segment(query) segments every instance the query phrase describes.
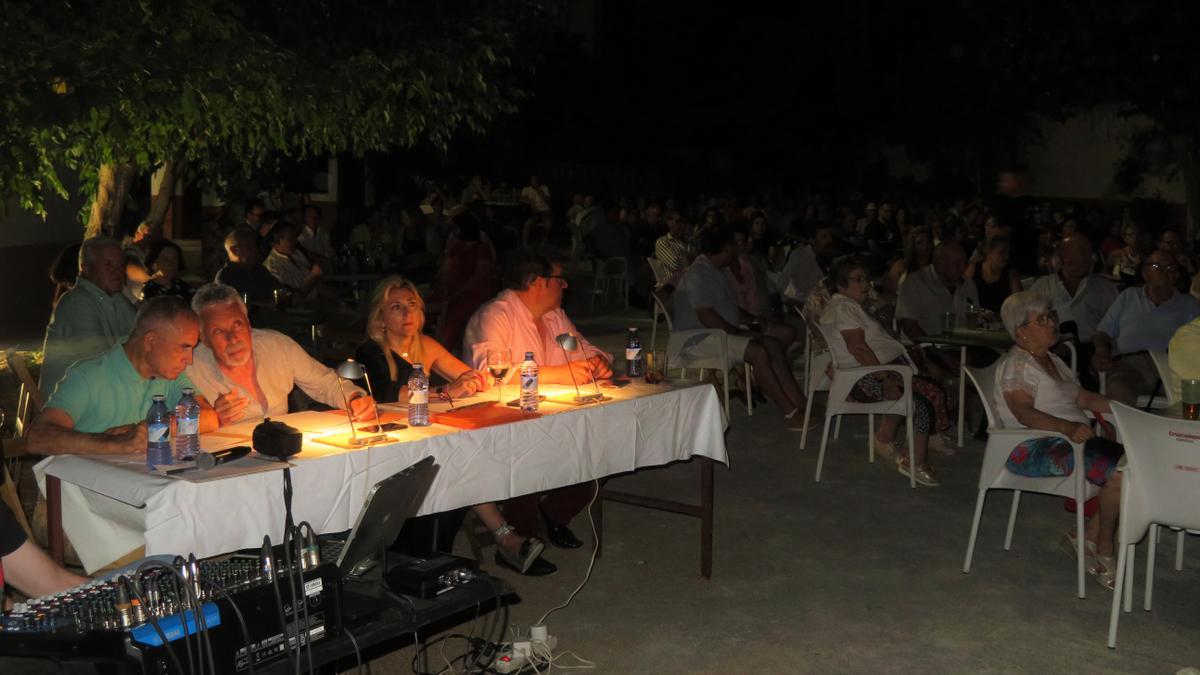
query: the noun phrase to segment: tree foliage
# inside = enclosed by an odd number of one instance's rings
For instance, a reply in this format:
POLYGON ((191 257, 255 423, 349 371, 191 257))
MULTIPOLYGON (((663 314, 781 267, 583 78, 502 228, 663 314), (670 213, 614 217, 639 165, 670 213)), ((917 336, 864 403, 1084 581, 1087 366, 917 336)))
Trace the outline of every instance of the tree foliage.
POLYGON ((6 37, 0 55, 0 190, 18 197, 23 208, 41 212, 48 193, 65 194, 58 172, 63 166, 82 172, 85 188, 95 191, 101 167, 117 166, 144 173, 169 160, 183 161, 196 176, 216 181, 232 167, 247 175, 277 156, 301 157, 345 152, 362 153, 427 142, 444 148, 459 129, 482 130, 498 115, 512 112, 522 95, 513 58, 521 32, 545 14, 532 0, 429 2, 390 0, 266 0, 261 2, 225 0, 16 0, 0 16, 0 29, 6 37))

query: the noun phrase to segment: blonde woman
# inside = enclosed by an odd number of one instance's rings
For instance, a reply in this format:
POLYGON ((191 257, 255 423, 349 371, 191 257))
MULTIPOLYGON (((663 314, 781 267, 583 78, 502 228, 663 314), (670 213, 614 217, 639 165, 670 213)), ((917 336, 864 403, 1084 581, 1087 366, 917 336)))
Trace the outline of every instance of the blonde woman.
MULTIPOLYGON (((408 378, 415 364, 420 362, 427 373, 438 375, 448 383, 439 388, 441 393, 457 399, 487 389, 490 381, 484 374, 472 369, 453 355, 432 337, 423 333, 425 320, 423 299, 413 283, 399 276, 392 276, 383 280, 377 287, 372 297, 367 322, 368 339, 359 346, 355 356, 366 369, 377 399, 381 402, 406 400, 408 378)), ((557 570, 556 566, 540 557, 545 544, 535 537, 524 537, 505 522, 498 507, 491 502, 473 507, 476 514, 492 532, 497 544, 496 563, 525 575, 540 576, 551 574, 557 570)))

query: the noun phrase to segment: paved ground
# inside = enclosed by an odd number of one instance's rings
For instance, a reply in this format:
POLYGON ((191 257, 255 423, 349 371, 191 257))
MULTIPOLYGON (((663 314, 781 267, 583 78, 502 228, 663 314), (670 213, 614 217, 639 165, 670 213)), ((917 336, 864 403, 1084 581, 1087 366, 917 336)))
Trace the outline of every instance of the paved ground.
MULTIPOLYGON (((605 506, 605 554, 571 605, 546 619, 560 646, 596 663, 598 673, 781 673, 1020 672, 1173 673, 1200 660, 1200 544, 1191 540, 1182 573, 1171 570, 1174 537, 1160 547, 1153 611, 1123 615, 1117 651, 1105 648, 1110 593, 1088 579, 1087 599, 1076 599, 1074 562, 1057 549, 1059 538, 1074 523, 1059 499, 1025 495, 1011 552, 1001 550, 1009 499, 998 492, 988 500, 972 573, 961 572, 974 501, 982 443, 973 441, 955 457, 936 460, 944 485, 913 491, 895 469, 866 463, 866 420, 845 422, 841 441, 831 443, 822 483, 812 482, 819 438, 800 451, 798 434, 786 430, 780 412, 765 405, 751 419, 736 405, 727 439, 731 466, 717 469, 714 577, 708 582, 699 579, 698 520, 616 504, 605 506)), ((524 601, 512 609, 511 624, 524 627, 564 600, 585 576, 591 551, 547 551, 561 571, 551 578, 531 579, 492 569, 514 586, 524 601)), ((695 497, 698 479, 697 466, 687 463, 616 479, 620 489, 681 498, 695 497)), ((639 313, 581 318, 579 327, 612 351, 620 347, 622 325, 650 325, 639 313)), ((374 662, 375 673, 408 673, 411 649, 374 662)), ((590 528, 585 517, 572 524, 580 536, 590 528)))

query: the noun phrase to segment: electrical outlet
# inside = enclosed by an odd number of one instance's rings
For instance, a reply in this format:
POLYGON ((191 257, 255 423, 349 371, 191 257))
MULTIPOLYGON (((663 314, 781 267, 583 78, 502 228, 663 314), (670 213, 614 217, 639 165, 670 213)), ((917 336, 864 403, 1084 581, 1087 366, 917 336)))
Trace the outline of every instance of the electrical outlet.
POLYGON ((550 635, 544 640, 520 641, 513 643, 504 643, 501 647, 490 668, 498 673, 514 673, 518 672, 527 666, 531 660, 540 667, 547 661, 544 657, 545 652, 552 652, 557 646, 557 640, 555 636, 550 635))

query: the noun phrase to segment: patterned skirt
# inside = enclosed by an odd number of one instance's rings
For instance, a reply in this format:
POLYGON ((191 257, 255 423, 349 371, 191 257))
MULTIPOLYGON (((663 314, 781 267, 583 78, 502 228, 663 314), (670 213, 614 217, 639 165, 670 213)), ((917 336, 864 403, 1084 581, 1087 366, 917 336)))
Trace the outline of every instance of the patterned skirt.
MULTIPOLYGON (((936 381, 921 375, 914 375, 912 382, 913 390, 913 404, 915 409, 913 421, 915 433, 928 434, 944 432, 951 426, 946 393, 936 381)), ((859 379, 847 399, 858 402, 878 402, 884 400, 883 381, 870 374, 859 379)), ((901 360, 892 363, 904 365, 901 360)))

